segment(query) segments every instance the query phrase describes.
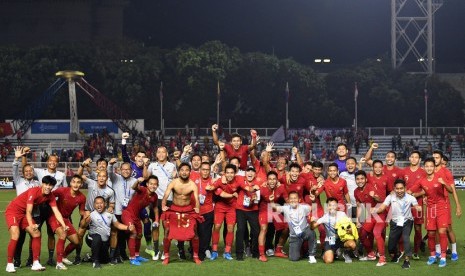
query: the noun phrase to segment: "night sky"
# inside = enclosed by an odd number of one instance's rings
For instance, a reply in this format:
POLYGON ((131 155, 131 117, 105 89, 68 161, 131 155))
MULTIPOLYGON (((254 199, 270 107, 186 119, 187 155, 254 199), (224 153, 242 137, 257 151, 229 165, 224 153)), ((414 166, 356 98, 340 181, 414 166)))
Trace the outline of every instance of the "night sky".
MULTIPOLYGON (((366 58, 380 56, 390 51, 390 0, 134 0, 129 4, 125 14, 125 35, 143 41, 148 45, 171 48, 184 44, 196 46, 211 40, 219 40, 231 46, 236 46, 243 52, 261 51, 270 54, 274 52, 280 58, 292 57, 298 61, 307 64, 312 63, 315 58, 328 57, 335 63, 345 64, 358 62, 366 58)), ((465 63, 465 0, 444 0, 444 5, 436 14, 436 59, 438 64, 465 63)))

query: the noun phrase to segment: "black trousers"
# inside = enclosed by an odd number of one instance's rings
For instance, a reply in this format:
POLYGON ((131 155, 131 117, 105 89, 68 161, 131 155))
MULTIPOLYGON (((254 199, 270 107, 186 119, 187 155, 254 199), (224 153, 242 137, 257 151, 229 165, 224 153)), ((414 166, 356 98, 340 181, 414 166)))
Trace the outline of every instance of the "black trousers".
POLYGON ((86 243, 91 247, 92 257, 93 261, 97 263, 108 263, 109 261, 109 240, 107 241, 102 241, 101 235, 97 234, 91 234, 93 235, 88 235, 86 239, 86 243))
POLYGON ((247 228, 247 223, 250 225, 251 247, 252 256, 258 257, 258 238, 259 230, 258 211, 250 211, 236 210, 236 221, 237 225, 236 236, 236 256, 243 256, 244 252, 244 234, 247 228))
MULTIPOLYGON (((127 239, 129 235, 130 234, 125 231, 121 230, 118 230, 117 239, 117 246, 115 252, 115 256, 109 256, 112 258, 120 257, 120 256, 126 259, 128 258, 126 251, 126 249, 127 239)), ((122 215, 115 215, 116 219, 117 217, 118 222, 122 223, 122 215)))
POLYGON ((390 225, 390 230, 388 244, 388 252, 391 254, 396 254, 397 252, 397 245, 400 238, 401 236, 403 240, 405 256, 407 256, 411 257, 412 253, 410 243, 410 235, 412 230, 413 224, 413 220, 409 220, 405 221, 403 226, 398 226, 395 222, 391 220, 390 225))
POLYGON ((203 215, 203 216, 205 220, 204 222, 198 224, 197 229, 198 234, 199 238, 199 250, 198 254, 200 260, 204 260, 205 258, 205 251, 209 248, 212 236, 212 230, 214 222, 214 213, 213 211, 203 215))

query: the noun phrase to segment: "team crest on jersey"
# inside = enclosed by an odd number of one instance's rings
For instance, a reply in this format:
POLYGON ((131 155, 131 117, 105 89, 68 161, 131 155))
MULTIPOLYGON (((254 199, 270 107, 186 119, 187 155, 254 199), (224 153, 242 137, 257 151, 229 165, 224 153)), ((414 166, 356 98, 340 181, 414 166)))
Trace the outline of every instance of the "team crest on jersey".
POLYGON ((134 178, 138 178, 135 176, 137 176, 137 172, 134 170, 132 170, 132 174, 130 175, 134 178))

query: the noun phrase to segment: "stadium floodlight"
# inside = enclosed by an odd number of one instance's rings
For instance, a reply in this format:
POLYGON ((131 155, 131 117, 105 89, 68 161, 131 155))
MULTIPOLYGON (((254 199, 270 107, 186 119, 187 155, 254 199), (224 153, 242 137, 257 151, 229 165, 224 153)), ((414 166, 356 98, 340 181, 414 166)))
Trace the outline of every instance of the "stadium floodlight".
POLYGON ((317 63, 321 63, 322 61, 322 59, 315 59, 314 62, 317 63))

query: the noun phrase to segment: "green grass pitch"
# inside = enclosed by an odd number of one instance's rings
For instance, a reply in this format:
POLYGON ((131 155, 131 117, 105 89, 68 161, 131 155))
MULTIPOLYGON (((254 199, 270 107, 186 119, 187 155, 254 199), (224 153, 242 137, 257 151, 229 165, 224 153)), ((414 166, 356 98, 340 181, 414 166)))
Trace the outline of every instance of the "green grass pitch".
MULTIPOLYGON (((220 258, 215 261, 206 260, 200 266, 194 264, 191 260, 185 261, 178 260, 173 241, 171 256, 171 263, 167 266, 162 266, 161 261, 144 263, 139 267, 130 266, 128 262, 114 266, 104 264, 102 270, 94 270, 89 263, 84 263, 78 266, 68 266, 68 271, 58 271, 53 267, 49 267, 41 274, 52 275, 62 275, 66 274, 73 275, 111 275, 120 275, 127 273, 142 275, 258 275, 372 275, 380 276, 387 275, 465 275, 465 222, 465 215, 460 220, 454 216, 454 222, 453 227, 457 237, 457 244, 459 256, 459 262, 451 262, 449 258, 445 268, 438 268, 436 264, 430 267, 426 265, 427 253, 422 253, 420 261, 411 260, 411 269, 407 270, 401 269, 401 264, 388 263, 385 267, 376 267, 376 262, 360 262, 356 260, 351 264, 345 264, 342 260, 326 266, 320 258, 316 258, 319 263, 311 265, 305 259, 298 262, 290 262, 289 260, 270 257, 267 263, 262 263, 255 259, 248 258, 241 262, 235 260, 229 261, 221 258, 223 242, 220 240, 220 258)), ((6 259, 6 250, 9 239, 4 217, 4 211, 8 203, 15 195, 14 190, 0 190, 0 213, 2 217, 0 221, 0 257, 1 263, 0 274, 5 275, 6 259)), ((46 234, 42 240, 42 265, 48 255, 46 247, 46 234)), ((33 272, 28 268, 17 269, 17 275, 37 275, 38 272, 33 272)), ((461 204, 465 209, 465 191, 458 191, 461 204)), ((24 264, 27 257, 27 247, 28 239, 26 239, 22 263, 24 264)), ((83 254, 90 252, 90 248, 84 245, 83 254)), ((142 240, 141 252, 145 249, 145 239, 142 240)), ((78 221, 77 214, 74 221, 78 221)), ((70 259, 74 259, 73 253, 70 259)))

